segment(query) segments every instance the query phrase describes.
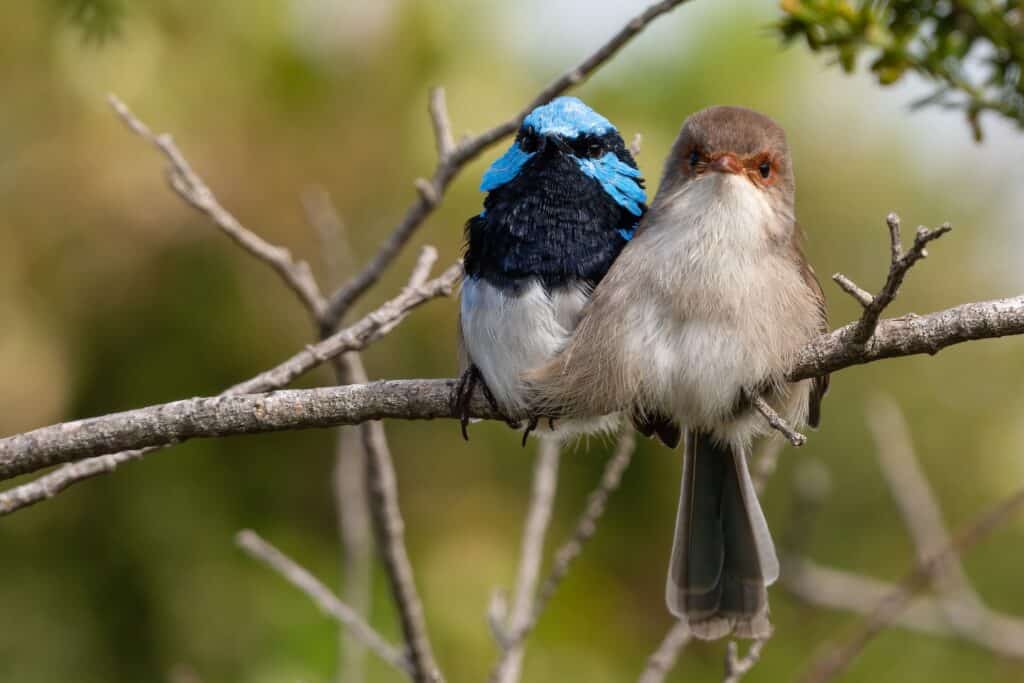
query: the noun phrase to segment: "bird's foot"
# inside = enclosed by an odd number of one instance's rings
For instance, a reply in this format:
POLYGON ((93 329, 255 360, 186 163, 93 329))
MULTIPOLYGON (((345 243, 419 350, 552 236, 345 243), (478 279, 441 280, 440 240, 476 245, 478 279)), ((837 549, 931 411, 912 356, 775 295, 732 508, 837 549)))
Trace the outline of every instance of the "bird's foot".
POLYGON ((519 428, 519 422, 505 415, 483 377, 479 369, 475 365, 471 365, 460 378, 453 392, 450 403, 452 414, 459 419, 462 437, 467 441, 469 441, 467 427, 470 421, 470 406, 475 389, 479 386, 491 409, 508 425, 514 429, 519 428))

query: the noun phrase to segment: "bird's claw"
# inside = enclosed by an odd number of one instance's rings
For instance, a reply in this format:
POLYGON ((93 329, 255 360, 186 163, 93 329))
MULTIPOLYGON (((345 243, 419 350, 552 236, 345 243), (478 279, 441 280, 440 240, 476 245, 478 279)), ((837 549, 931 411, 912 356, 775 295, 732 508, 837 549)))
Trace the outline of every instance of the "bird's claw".
POLYGON ((526 426, 523 432, 521 446, 525 448, 529 434, 537 428, 540 418, 539 416, 534 416, 529 418, 526 426))
POLYGON ((461 434, 464 440, 469 441, 467 426, 470 421, 470 406, 475 389, 479 386, 491 409, 509 426, 514 429, 519 428, 519 422, 505 415, 483 377, 479 369, 473 364, 462 374, 452 394, 450 405, 452 414, 459 418, 461 434))

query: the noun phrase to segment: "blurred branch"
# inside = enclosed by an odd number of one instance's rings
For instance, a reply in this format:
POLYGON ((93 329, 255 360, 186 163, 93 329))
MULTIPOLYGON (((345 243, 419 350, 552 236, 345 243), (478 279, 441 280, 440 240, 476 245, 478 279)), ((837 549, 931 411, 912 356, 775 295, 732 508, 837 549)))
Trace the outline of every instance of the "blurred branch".
MULTIPOLYGON (((852 659, 879 630, 892 623, 931 634, 959 637, 1006 656, 1024 657, 1024 621, 994 612, 986 607, 974 591, 959 561, 958 553, 974 543, 1012 513, 1016 503, 1003 504, 952 541, 946 531, 937 502, 917 463, 906 424, 897 405, 890 398, 879 398, 869 404, 868 421, 875 439, 881 468, 914 542, 919 560, 919 568, 899 585, 892 585, 872 578, 821 566, 795 554, 784 558, 783 582, 787 589, 801 599, 813 605, 850 611, 868 616, 868 621, 833 658, 823 657, 808 676, 809 681, 826 681, 845 667, 844 657, 852 659), (917 593, 929 584, 937 590, 937 596, 914 599, 917 593)), ((798 500, 798 505, 809 511, 809 505, 798 500)))
POLYGON ((288 249, 268 242, 245 227, 219 203, 212 191, 195 172, 175 144, 170 134, 156 134, 132 113, 123 102, 111 94, 108 99, 112 107, 128 128, 157 148, 168 162, 167 174, 171 186, 184 201, 208 217, 237 244, 253 256, 269 265, 295 293, 314 317, 319 319, 326 304, 308 264, 304 261, 294 259, 288 249))
MULTIPOLYGON (((450 395, 456 381, 450 379, 429 380, 391 380, 351 386, 275 392, 271 394, 195 398, 46 427, 0 439, 0 481, 54 465, 121 450, 176 443, 187 439, 361 423, 373 419, 420 419, 451 418, 450 395)), ((923 316, 912 315, 880 321, 868 344, 854 347, 849 340, 857 328, 856 322, 815 339, 801 351, 788 377, 794 381, 885 358, 924 353, 933 354, 950 345, 978 339, 1024 334, 1024 295, 1012 298, 966 304, 923 316)), ((481 397, 475 397, 470 407, 473 418, 499 419, 481 397)))
POLYGON ((414 683, 440 683, 444 680, 436 663, 426 631, 422 603, 416 590, 412 567, 404 543, 404 525, 398 502, 397 480, 383 428, 379 421, 371 421, 361 425, 363 444, 367 454, 366 474, 370 499, 370 511, 377 543, 399 613, 403 633, 408 647, 414 683))
POLYGON ((950 560, 950 556, 964 553, 1008 520, 1024 506, 1024 488, 998 503, 956 534, 950 544, 918 565, 897 584, 896 588, 875 604, 869 614, 841 644, 834 647, 813 662, 801 680, 805 683, 823 683, 842 673, 855 657, 859 655, 871 640, 895 621, 901 613, 909 607, 919 592, 928 586, 936 572, 940 571, 950 560))
POLYGON ((596 533, 597 525, 604 512, 609 497, 619 487, 623 473, 630 463, 635 449, 635 434, 628 424, 620 432, 616 450, 607 462, 598 485, 590 494, 585 507, 569 539, 555 553, 552 568, 540 587, 527 617, 517 630, 506 633, 501 655, 488 680, 492 683, 498 683, 501 672, 505 670, 508 660, 535 627, 541 615, 574 561, 582 552, 583 547, 596 533))
MULTIPOLYGON (((455 264, 439 277, 417 288, 407 288, 398 296, 350 327, 340 331, 324 341, 308 347, 288 360, 248 381, 226 391, 221 397, 232 396, 248 391, 266 391, 280 388, 299 375, 346 351, 358 350, 391 331, 414 308, 437 297, 449 295, 461 272, 461 265, 455 264)), ((145 448, 121 452, 121 447, 94 452, 110 454, 91 458, 61 468, 34 481, 0 493, 0 515, 5 515, 53 496, 78 482, 113 471, 121 464, 141 458, 157 448, 145 448)), ((159 444, 164 447, 177 441, 173 438, 159 444)), ((425 251, 420 261, 429 257, 430 251, 425 251)), ((416 268, 416 278, 422 269, 416 268)))
MULTIPOLYGON (((560 443, 552 438, 542 438, 539 443, 530 501, 523 533, 521 554, 511 611, 507 619, 491 618, 492 626, 502 654, 491 678, 498 683, 515 683, 520 679, 524 645, 522 641, 516 644, 509 643, 509 634, 516 633, 527 626, 535 598, 543 557, 544 541, 551 518, 558 480, 558 470, 560 458, 560 443)), ((501 603, 492 600, 492 606, 501 603)))
MULTIPOLYGON (((368 463, 360 426, 341 426, 336 433, 331 487, 335 505, 342 564, 341 592, 344 600, 363 616, 370 613, 372 597, 373 538, 365 473, 368 463)), ((338 281, 340 272, 339 260, 344 259, 348 270, 352 268, 350 246, 345 236, 344 225, 327 191, 320 187, 312 187, 303 192, 301 199, 307 220, 318 235, 326 285, 333 286, 338 281)), ((339 633, 339 647, 337 673, 337 683, 362 683, 365 677, 365 647, 343 628, 339 633)), ((359 352, 348 352, 331 361, 337 384, 360 384, 369 381, 359 352)), ((322 340, 328 331, 318 319, 317 326, 322 340)), ((419 280, 421 269, 417 266, 411 280, 419 280)))
MULTIPOLYGON (((939 505, 921 469, 915 454, 906 420, 897 403, 890 396, 878 396, 867 405, 867 422, 874 439, 881 471, 913 541, 919 563, 923 562, 952 542, 944 523, 939 505)), ((940 604, 947 607, 947 621, 963 633, 973 631, 977 625, 973 618, 963 622, 961 618, 983 607, 957 555, 950 555, 946 564, 932 575, 932 587, 945 598, 940 604)))
POLYGON ((662 683, 669 672, 675 666, 679 653, 693 639, 687 622, 678 620, 670 629, 654 653, 648 658, 646 666, 637 683, 662 683))
POLYGON ((397 648, 389 643, 377 632, 354 610, 342 602, 322 583, 312 576, 309 572, 251 530, 242 530, 236 536, 236 543, 251 556, 267 565, 314 601, 321 611, 335 619, 379 657, 401 671, 411 675, 412 668, 406 656, 397 648))
POLYGON ((914 103, 912 107, 933 106, 964 111, 976 139, 981 140, 980 114, 987 111, 998 113, 1024 129, 1024 81, 1020 78, 1024 64, 1024 19, 1019 2, 1008 0, 985 2, 951 2, 940 0, 893 0, 888 2, 836 0, 784 0, 781 4, 786 17, 779 25, 780 34, 788 41, 804 38, 811 50, 833 54, 845 71, 854 72, 860 55, 872 56, 869 67, 883 87, 898 82, 908 73, 914 73, 937 85, 932 93, 914 103))
POLYGON ((722 683, 738 683, 757 663, 760 659, 761 653, 768 639, 759 639, 753 641, 748 650, 747 654, 742 657, 739 656, 737 643, 731 640, 727 645, 725 660, 725 674, 722 683))
POLYGON ((436 87, 431 90, 429 96, 429 112, 433 127, 434 135, 439 159, 444 159, 450 156, 456 147, 452 131, 452 125, 448 114, 445 91, 443 87, 436 87))
MULTIPOLYGON (((968 616, 961 617, 963 624, 973 619, 973 628, 964 631, 949 620, 950 608, 960 608, 961 603, 940 597, 919 596, 892 618, 891 623, 915 631, 935 636, 959 638, 1007 657, 1024 658, 1024 620, 996 612, 984 606, 968 616)), ((865 616, 872 614, 878 605, 897 590, 896 585, 856 573, 821 565, 807 558, 790 556, 784 559, 781 581, 786 590, 800 600, 817 607, 845 611, 865 616)))
POLYGON ((365 268, 337 290, 329 297, 324 316, 328 324, 337 324, 356 300, 376 282, 416 231, 435 209, 452 181, 465 166, 493 144, 514 133, 529 112, 582 82, 613 57, 652 22, 689 0, 662 0, 651 5, 643 12, 632 19, 610 39, 576 67, 562 75, 538 93, 536 97, 512 118, 476 136, 451 144, 451 126, 444 103, 443 91, 435 89, 430 96, 429 111, 433 124, 439 157, 430 179, 416 179, 417 198, 365 268))
POLYGON ((768 479, 773 475, 777 467, 779 457, 785 442, 779 438, 770 438, 763 440, 759 450, 754 456, 752 466, 752 476, 755 489, 758 495, 762 495, 768 479))

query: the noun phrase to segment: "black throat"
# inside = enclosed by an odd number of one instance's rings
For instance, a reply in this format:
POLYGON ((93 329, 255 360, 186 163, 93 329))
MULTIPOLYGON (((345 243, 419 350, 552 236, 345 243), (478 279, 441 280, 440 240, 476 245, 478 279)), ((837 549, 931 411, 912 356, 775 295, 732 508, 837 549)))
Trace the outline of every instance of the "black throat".
MULTIPOLYGON (((597 285, 628 240, 620 231, 631 233, 639 218, 614 200, 596 179, 584 175, 574 158, 550 144, 526 163, 514 179, 492 190, 485 199, 483 212, 467 221, 465 267, 468 276, 482 279, 499 288, 516 290, 531 280, 537 280, 548 290, 579 282, 597 285)), ((622 148, 621 159, 635 165, 629 152, 622 148)))

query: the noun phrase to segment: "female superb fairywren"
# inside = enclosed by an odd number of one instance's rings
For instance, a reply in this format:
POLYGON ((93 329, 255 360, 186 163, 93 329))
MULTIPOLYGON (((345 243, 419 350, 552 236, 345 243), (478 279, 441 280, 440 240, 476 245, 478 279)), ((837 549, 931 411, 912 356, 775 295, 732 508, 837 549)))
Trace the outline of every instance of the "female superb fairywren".
POLYGON ((668 157, 657 196, 633 237, 593 292, 568 345, 546 366, 528 373, 534 411, 577 419, 625 411, 643 434, 656 434, 672 448, 686 430, 683 481, 667 584, 669 611, 688 622, 696 637, 766 637, 770 632, 766 587, 778 578, 779 565, 767 524, 757 499, 746 460, 753 439, 769 428, 747 397, 760 396, 792 424, 817 426, 828 377, 789 383, 785 375, 799 349, 828 328, 823 293, 801 249, 802 233, 795 219, 794 175, 783 129, 767 117, 739 107, 713 107, 689 116, 668 157))
MULTIPOLYGON (((523 121, 513 145, 485 172, 479 189, 487 193, 483 210, 466 224, 465 278, 461 289, 459 326, 461 379, 453 396, 453 408, 462 420, 462 434, 466 437, 469 400, 478 383, 493 407, 515 425, 527 418, 526 436, 538 424, 530 409, 522 373, 541 366, 564 347, 591 293, 629 240, 646 209, 646 195, 639 169, 615 126, 575 97, 561 97, 533 110, 523 121)), ((615 421, 614 415, 583 421, 549 422, 539 433, 559 436, 607 427, 615 421)))

